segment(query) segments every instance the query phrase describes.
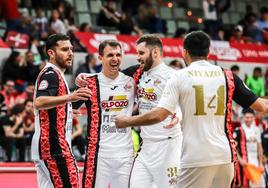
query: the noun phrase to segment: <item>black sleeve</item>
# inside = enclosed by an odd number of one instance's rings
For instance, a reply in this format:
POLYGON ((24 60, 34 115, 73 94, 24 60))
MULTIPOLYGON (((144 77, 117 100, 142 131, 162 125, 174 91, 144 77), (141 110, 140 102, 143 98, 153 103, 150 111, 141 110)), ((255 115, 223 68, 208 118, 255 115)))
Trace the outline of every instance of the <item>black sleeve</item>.
POLYGON ((74 109, 78 109, 82 106, 85 101, 81 100, 74 102, 72 102, 72 108, 74 109))
POLYGON ((247 108, 251 106, 258 98, 251 90, 247 88, 243 81, 237 76, 234 73, 234 80, 235 88, 233 96, 233 100, 237 103, 244 108, 247 108))
POLYGON ((56 72, 52 70, 48 70, 50 71, 47 71, 42 75, 40 79, 38 89, 37 87, 37 92, 36 97, 45 96, 56 96, 58 92, 59 84, 59 80, 58 76, 56 72))
POLYGON ((135 65, 128 67, 128 68, 121 71, 123 73, 128 76, 133 77, 133 76, 139 67, 139 65, 135 65))

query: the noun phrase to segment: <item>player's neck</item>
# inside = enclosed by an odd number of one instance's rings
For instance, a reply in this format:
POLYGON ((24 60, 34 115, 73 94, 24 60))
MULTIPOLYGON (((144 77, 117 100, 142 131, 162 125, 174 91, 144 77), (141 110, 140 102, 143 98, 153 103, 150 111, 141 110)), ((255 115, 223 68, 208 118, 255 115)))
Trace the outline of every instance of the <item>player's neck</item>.
POLYGON ((106 77, 113 80, 117 78, 119 74, 119 72, 115 73, 108 73, 104 71, 101 72, 104 74, 105 78, 106 77))
POLYGON ((207 58, 205 57, 191 57, 190 62, 190 64, 197 61, 207 60, 207 58))
POLYGON ((50 60, 50 63, 54 65, 58 68, 64 73, 66 70, 66 68, 62 68, 56 61, 50 60))
POLYGON ((158 60, 154 60, 153 65, 152 63, 151 69, 157 66, 162 63, 163 63, 162 59, 156 59, 158 60))

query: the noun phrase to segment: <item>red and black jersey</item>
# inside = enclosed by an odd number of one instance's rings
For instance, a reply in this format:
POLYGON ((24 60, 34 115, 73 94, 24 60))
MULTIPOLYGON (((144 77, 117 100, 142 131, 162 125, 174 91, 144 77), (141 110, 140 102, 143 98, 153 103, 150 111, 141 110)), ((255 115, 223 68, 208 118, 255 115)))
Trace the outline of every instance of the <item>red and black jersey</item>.
MULTIPOLYGON (((72 121, 72 107, 71 103, 67 103, 47 110, 35 110, 35 132, 33 137, 32 146, 32 152, 33 160, 43 159, 44 160, 51 159, 59 157, 71 156, 71 143, 72 121)), ((62 72, 57 67, 52 64, 48 63, 44 69, 40 73, 37 79, 35 88, 34 99, 42 96, 61 96, 65 95, 69 93, 69 89, 62 72)))

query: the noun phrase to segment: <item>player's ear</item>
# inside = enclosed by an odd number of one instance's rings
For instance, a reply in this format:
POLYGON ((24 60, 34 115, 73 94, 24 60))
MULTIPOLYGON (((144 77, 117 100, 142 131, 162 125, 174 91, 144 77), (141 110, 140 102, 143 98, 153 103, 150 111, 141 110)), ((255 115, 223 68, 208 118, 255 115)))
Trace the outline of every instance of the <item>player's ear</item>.
POLYGON ((99 54, 98 57, 99 61, 102 61, 103 56, 99 54))
POLYGON ((50 49, 48 51, 47 49, 47 54, 48 54, 50 58, 54 58, 55 57, 55 53, 54 50, 50 49))

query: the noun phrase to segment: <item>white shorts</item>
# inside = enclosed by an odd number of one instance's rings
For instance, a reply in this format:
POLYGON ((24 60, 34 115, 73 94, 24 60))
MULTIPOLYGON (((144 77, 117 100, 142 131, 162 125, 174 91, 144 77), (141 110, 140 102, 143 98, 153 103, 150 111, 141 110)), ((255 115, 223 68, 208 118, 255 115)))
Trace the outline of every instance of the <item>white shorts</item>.
POLYGON ((61 158, 46 160, 41 160, 35 161, 37 174, 38 187, 41 188, 49 188, 66 187, 79 188, 79 178, 78 169, 75 161, 73 157, 59 157, 61 158))
POLYGON ((153 188, 151 187, 160 188, 171 188, 176 187, 179 171, 180 155, 181 151, 182 137, 178 137, 174 138, 158 141, 147 141, 142 144, 140 152, 135 160, 133 168, 131 173, 130 184, 130 188, 153 188))
POLYGON ((111 158, 104 158, 100 156, 98 156, 97 168, 95 184, 95 188, 128 188, 129 182, 130 173, 133 163, 133 157, 129 157, 111 158))
POLYGON ((216 165, 204 167, 188 168, 182 168, 179 176, 178 188, 227 188, 231 187, 231 184, 234 177, 234 166, 233 162, 228 164, 216 165))

